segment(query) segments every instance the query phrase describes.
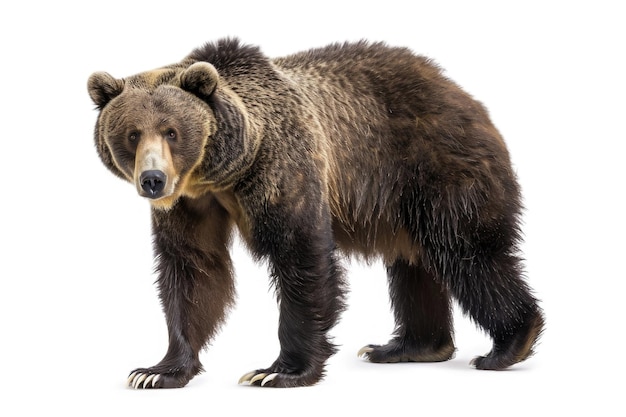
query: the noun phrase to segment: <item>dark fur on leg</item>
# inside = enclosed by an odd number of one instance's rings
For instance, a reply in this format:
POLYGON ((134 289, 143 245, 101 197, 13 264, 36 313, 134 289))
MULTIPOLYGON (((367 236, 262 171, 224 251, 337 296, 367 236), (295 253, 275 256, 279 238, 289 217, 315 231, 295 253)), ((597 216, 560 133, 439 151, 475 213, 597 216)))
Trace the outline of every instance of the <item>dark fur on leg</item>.
POLYGON ((448 293, 423 267, 409 264, 406 260, 400 259, 387 268, 389 280, 391 303, 394 312, 396 327, 394 338, 386 345, 381 346, 371 345, 361 350, 371 362, 435 362, 449 360, 454 354, 455 349, 452 337, 452 322, 451 309, 448 293))
POLYGON ((234 293, 234 283, 230 258, 227 251, 230 225, 224 210, 211 197, 201 200, 182 200, 169 211, 153 211, 154 244, 157 257, 158 285, 159 293, 166 318, 169 336, 169 347, 164 358, 154 367, 135 369, 129 378, 129 385, 139 388, 175 388, 185 386, 202 368, 199 358, 199 352, 214 335, 223 321, 227 311, 233 303, 234 293), (200 210, 212 210, 214 215, 206 216, 200 210))
POLYGON ((495 340, 493 350, 486 355, 474 358, 470 363, 478 369, 487 370, 495 370, 504 369, 514 364, 525 360, 534 354, 533 348, 540 338, 544 325, 544 319, 540 310, 530 314, 530 318, 525 320, 523 325, 509 334, 502 335, 500 339, 495 340))
POLYGON ((267 207, 267 217, 256 224, 254 253, 270 261, 272 277, 280 308, 280 317, 278 335, 281 348, 278 358, 269 368, 257 370, 245 375, 240 381, 272 387, 289 387, 313 385, 324 376, 324 366, 327 359, 336 352, 336 348, 327 335, 345 308, 343 272, 336 258, 335 247, 329 222, 314 218, 314 212, 306 217, 301 217, 287 206, 267 207))
POLYGON ((417 235, 423 249, 422 258, 426 266, 443 284, 458 301, 463 310, 483 329, 490 335, 493 341, 493 349, 487 356, 476 358, 472 363, 479 369, 503 369, 523 360, 530 356, 543 328, 543 317, 538 303, 524 279, 521 262, 518 256, 520 202, 518 186, 509 170, 504 170, 500 174, 482 182, 475 180, 465 183, 442 184, 436 181, 437 188, 420 183, 420 189, 417 220, 417 235))

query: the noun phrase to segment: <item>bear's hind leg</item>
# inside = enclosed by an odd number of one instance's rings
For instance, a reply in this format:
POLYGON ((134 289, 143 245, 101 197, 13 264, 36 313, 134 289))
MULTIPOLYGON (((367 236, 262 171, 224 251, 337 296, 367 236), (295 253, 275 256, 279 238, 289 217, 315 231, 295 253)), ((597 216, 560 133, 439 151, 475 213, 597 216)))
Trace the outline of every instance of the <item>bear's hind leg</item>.
POLYGON ((542 333, 544 324, 543 312, 522 277, 520 261, 514 254, 500 253, 476 256, 467 268, 468 272, 453 280, 452 291, 462 307, 478 325, 487 331, 493 341, 492 350, 486 355, 477 357, 471 361, 472 365, 481 370, 500 370, 523 361, 534 353, 533 349, 542 333))
POLYGON ((450 360, 454 355, 455 350, 452 334, 452 323, 451 308, 448 293, 421 265, 413 265, 402 259, 398 259, 395 263, 387 268, 390 296, 396 324, 394 336, 387 345, 367 345, 359 351, 359 356, 367 358, 371 362, 383 363, 402 362, 436 362, 450 360))
POLYGON ((495 206, 489 207, 491 216, 485 216, 482 212, 460 217, 454 214, 462 210, 434 210, 430 213, 423 211, 422 216, 432 215, 430 222, 423 222, 422 225, 437 225, 441 227, 424 227, 420 234, 426 260, 461 307, 493 340, 492 350, 486 355, 475 358, 472 363, 477 369, 492 370, 504 369, 530 357, 542 331, 544 322, 542 310, 524 279, 521 259, 516 255, 519 238, 517 212, 510 209, 515 199, 510 197, 508 210, 495 206))
POLYGON ((543 313, 520 274, 517 257, 506 254, 501 254, 492 259, 488 256, 483 259, 476 258, 470 268, 474 271, 456 279, 463 282, 454 282, 453 291, 461 306, 472 318, 475 322, 488 332, 493 341, 493 348, 487 355, 477 357, 470 362, 478 369, 487 370, 496 370, 503 369, 525 360, 533 354, 533 349, 542 333, 544 324, 543 313))

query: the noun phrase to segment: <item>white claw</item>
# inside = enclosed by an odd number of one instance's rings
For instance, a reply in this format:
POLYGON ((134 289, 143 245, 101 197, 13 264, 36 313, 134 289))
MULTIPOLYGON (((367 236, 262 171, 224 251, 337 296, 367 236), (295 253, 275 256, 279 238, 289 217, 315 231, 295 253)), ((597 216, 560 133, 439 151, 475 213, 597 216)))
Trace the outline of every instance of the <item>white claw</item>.
POLYGON ((137 373, 134 377, 130 384, 131 388, 136 388, 136 384, 137 380, 141 377, 142 373, 137 373))
POLYGON ((268 383, 274 380, 278 375, 278 373, 273 373, 271 374, 266 376, 261 383, 261 386, 264 386, 268 383))
POLYGON ((156 374, 152 380, 152 387, 155 387, 156 383, 160 380, 161 376, 160 374, 156 374))
POLYGON ((252 377, 257 373, 253 371, 248 373, 247 373, 240 378, 238 382, 239 385, 247 383, 249 384, 252 377))
POLYGON ((367 358, 368 354, 374 350, 373 348, 368 346, 364 346, 359 350, 357 354, 359 358, 367 358))
POLYGON ((155 374, 151 374, 144 380, 143 384, 143 388, 148 388, 151 382, 155 376, 155 374))
POLYGON ((251 385, 258 381, 262 380, 268 376, 268 374, 264 373, 260 373, 256 375, 250 380, 250 383, 251 385))
POLYGON ((139 388, 142 382, 146 379, 148 375, 142 373, 141 375, 140 373, 134 382, 134 388, 137 389, 139 388))
POLYGON ((127 384, 128 386, 132 386, 132 382, 137 373, 138 372, 134 372, 130 374, 127 380, 127 384))

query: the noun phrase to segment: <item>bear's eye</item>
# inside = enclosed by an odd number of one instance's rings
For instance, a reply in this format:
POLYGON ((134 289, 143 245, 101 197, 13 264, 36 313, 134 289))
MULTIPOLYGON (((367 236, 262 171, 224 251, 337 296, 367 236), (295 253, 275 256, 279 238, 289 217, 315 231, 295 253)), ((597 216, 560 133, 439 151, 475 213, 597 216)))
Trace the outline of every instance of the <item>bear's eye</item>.
POLYGON ((166 132, 166 138, 171 141, 173 141, 177 139, 177 135, 175 130, 173 129, 168 129, 166 132))
POLYGON ((131 142, 136 142, 138 140, 139 134, 138 132, 131 132, 128 136, 128 140, 131 142))

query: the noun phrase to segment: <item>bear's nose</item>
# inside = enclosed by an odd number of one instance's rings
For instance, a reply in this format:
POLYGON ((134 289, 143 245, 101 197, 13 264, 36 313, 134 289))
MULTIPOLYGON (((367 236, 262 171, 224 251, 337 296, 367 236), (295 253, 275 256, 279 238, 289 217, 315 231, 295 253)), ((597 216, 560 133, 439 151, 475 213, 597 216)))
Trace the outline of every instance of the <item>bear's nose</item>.
POLYGON ((140 177, 140 183, 143 190, 147 193, 147 197, 152 198, 157 198, 163 190, 165 186, 166 182, 166 174, 159 170, 149 170, 143 172, 140 177))

